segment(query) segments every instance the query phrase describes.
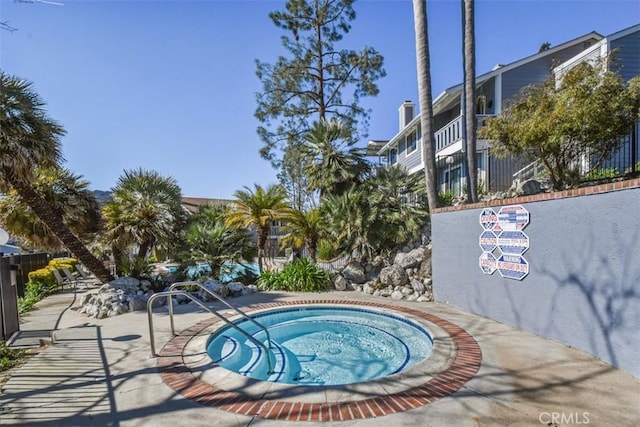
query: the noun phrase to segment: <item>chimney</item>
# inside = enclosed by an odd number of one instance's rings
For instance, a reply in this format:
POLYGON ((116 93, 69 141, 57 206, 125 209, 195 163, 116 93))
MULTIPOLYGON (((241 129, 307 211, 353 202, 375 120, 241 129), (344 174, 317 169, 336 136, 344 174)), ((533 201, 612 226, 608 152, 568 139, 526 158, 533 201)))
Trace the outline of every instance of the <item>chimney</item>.
POLYGON ((399 109, 399 129, 400 131, 409 124, 414 117, 415 104, 409 100, 405 100, 399 109))

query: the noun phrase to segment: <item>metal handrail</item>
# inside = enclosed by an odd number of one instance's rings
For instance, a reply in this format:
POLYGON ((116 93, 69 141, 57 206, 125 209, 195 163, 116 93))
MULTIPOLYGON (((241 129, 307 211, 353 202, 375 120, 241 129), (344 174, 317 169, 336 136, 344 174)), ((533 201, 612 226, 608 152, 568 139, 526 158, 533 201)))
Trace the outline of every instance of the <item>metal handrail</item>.
MULTIPOLYGON (((267 338, 268 348, 271 349, 271 342, 270 335, 266 327, 251 317, 247 316, 244 312, 237 308, 232 306, 213 292, 198 282, 188 281, 186 282, 177 282, 171 285, 169 288, 170 291, 180 287, 189 286, 196 286, 207 293, 215 299, 220 302, 228 308, 233 310, 239 314, 244 318, 252 322, 253 323, 265 332, 267 338)), ((172 301, 169 301, 170 311, 172 311, 172 301)), ((172 321, 172 331, 175 335, 173 324, 173 317, 171 317, 172 321)))
MULTIPOLYGON (((194 302, 203 309, 216 316, 223 321, 237 330, 255 344, 265 350, 268 366, 268 373, 271 374, 274 372, 269 349, 261 342, 225 317, 208 307, 201 301, 192 295, 184 291, 178 290, 170 290, 153 294, 147 302, 147 309, 149 326, 151 351, 152 357, 157 357, 155 349, 155 340, 153 328, 152 305, 153 301, 160 297, 168 297, 170 302, 172 296, 176 296, 181 295, 186 297, 194 302)), ((173 316, 172 305, 170 305, 169 311, 171 322, 173 328, 173 316)), ((176 331, 172 330, 174 336, 176 331)))

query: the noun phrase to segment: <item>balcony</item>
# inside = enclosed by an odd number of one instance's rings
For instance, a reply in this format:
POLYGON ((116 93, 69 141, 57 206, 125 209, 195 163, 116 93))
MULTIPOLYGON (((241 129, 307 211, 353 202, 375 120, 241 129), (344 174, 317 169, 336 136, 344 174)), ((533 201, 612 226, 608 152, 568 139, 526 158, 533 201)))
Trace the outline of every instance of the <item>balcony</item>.
MULTIPOLYGON (((462 139, 462 116, 459 116, 435 132, 436 153, 454 144, 462 139)), ((477 128, 484 126, 488 118, 494 117, 494 115, 485 115, 476 115, 476 124, 477 128)))

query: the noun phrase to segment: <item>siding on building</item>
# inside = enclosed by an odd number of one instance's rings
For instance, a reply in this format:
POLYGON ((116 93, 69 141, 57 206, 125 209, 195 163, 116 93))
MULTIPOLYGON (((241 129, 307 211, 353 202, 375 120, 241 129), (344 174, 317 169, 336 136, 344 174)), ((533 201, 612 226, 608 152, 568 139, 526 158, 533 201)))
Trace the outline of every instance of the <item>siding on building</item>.
POLYGON ((611 41, 610 46, 610 50, 615 50, 614 57, 620 65, 618 69, 614 67, 626 82, 627 81, 634 77, 640 75, 640 31, 637 31, 622 37, 611 41))
POLYGON ((558 64, 564 62, 577 55, 596 42, 595 38, 593 41, 589 41, 563 49, 550 56, 545 56, 508 71, 502 75, 502 107, 504 108, 508 105, 509 99, 518 96, 522 88, 531 85, 537 85, 543 83, 551 74, 552 68, 558 64))

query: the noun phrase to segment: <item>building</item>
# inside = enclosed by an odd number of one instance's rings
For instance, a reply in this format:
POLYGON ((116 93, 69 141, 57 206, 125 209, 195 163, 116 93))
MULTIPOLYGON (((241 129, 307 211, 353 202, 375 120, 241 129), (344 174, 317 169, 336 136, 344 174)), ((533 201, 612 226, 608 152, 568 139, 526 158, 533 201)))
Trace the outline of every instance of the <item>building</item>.
MULTIPOLYGON (((476 77, 476 118, 479 129, 488 118, 499 115, 513 97, 517 96, 524 87, 542 83, 554 73, 559 75, 581 61, 617 49, 617 57, 622 65, 621 72, 624 78, 628 79, 640 73, 640 25, 636 25, 605 38, 595 31, 506 65, 498 64, 489 72, 476 77)), ((455 196, 463 195, 466 176, 464 157, 463 83, 444 90, 433 102, 438 191, 450 191, 455 196)), ((422 139, 419 115, 415 115, 415 103, 406 100, 399 108, 399 130, 389 141, 370 140, 366 151, 369 156, 376 156, 380 166, 402 165, 411 173, 423 172, 424 167, 422 152, 422 139)), ((481 188, 490 191, 502 191, 511 186, 514 176, 531 166, 531 162, 524 159, 509 158, 501 159, 491 155, 490 140, 477 139, 477 152, 478 183, 481 188)))

